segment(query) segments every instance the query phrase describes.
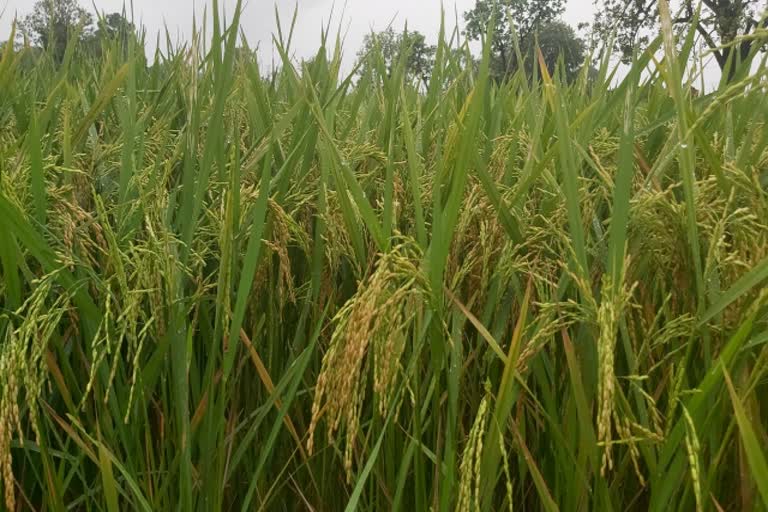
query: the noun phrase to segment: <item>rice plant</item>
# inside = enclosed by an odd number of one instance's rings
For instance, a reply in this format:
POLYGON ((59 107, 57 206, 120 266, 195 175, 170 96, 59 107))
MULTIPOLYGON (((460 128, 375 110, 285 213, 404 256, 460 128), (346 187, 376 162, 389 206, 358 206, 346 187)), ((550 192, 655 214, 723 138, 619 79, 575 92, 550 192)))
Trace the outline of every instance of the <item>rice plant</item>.
POLYGON ((768 223, 768 65, 757 47, 719 87, 702 96, 690 93, 699 76, 688 64, 693 32, 678 41, 668 25, 623 75, 607 51, 572 82, 539 59, 532 78, 522 70, 499 82, 489 74, 489 32, 477 67, 466 66, 468 47, 457 30, 440 28, 433 71, 426 85, 406 74, 407 47, 389 70, 375 46, 352 71, 342 65, 342 34, 323 30, 315 58, 299 62, 291 57, 292 25, 283 24, 273 40, 281 63, 268 77, 239 30, 240 5, 226 21, 213 1, 211 20, 185 45, 163 44, 147 59, 143 34, 106 40, 98 57, 70 44, 60 64, 51 55, 6 45, 0 60, 0 509, 14 510, 765 510, 768 506, 768 223))

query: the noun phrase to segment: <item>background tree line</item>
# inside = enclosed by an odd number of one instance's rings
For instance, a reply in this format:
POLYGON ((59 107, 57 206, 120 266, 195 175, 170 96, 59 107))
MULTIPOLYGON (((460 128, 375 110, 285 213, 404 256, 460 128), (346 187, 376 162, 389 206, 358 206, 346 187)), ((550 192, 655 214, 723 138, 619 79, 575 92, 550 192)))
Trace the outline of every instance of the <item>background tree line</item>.
MULTIPOLYGON (((474 8, 464 13, 465 28, 464 33, 470 41, 480 41, 492 22, 493 35, 491 73, 495 80, 503 80, 522 66, 532 76, 536 59, 535 48, 540 48, 548 69, 554 69, 561 57, 566 80, 572 80, 585 62, 587 47, 584 39, 578 35, 574 29, 560 19, 565 7, 565 0, 477 0, 474 8)), ((390 27, 381 32, 369 34, 364 40, 363 46, 358 54, 360 58, 370 52, 380 52, 387 73, 391 71, 403 51, 407 52, 406 61, 406 72, 414 79, 427 83, 434 63, 435 47, 427 44, 425 36, 417 31, 405 30, 399 34, 390 27)), ((475 63, 467 48, 458 48, 453 51, 469 55, 467 59, 461 59, 471 66, 475 63)))
MULTIPOLYGON (((491 74, 495 80, 503 80, 522 67, 533 78, 538 64, 536 48, 540 49, 548 70, 561 69, 566 81, 573 80, 585 64, 591 50, 607 41, 628 62, 634 52, 643 50, 658 33, 658 0, 595 0, 596 12, 594 23, 577 27, 584 37, 561 19, 567 0, 476 0, 475 6, 464 14, 465 34, 470 41, 481 41, 489 27, 493 29, 491 74)), ((670 0, 676 15, 673 22, 681 32, 694 28, 702 46, 712 54, 727 81, 732 79, 738 64, 754 51, 764 51, 768 45, 768 0, 670 0)), ((75 37, 81 49, 94 54, 101 52, 102 41, 120 37, 127 38, 135 33, 135 27, 123 14, 113 13, 96 19, 75 0, 37 0, 32 9, 19 23, 19 33, 32 49, 46 50, 57 64, 63 59, 69 40, 75 37)), ((382 69, 360 69, 361 73, 390 73, 403 55, 404 69, 410 79, 426 84, 431 74, 435 56, 435 46, 429 45, 424 34, 406 28, 400 33, 391 28, 367 35, 357 57, 379 51, 382 69)), ((467 47, 454 49, 467 57, 461 60, 472 67, 476 62, 467 47)))
POLYGON ((69 41, 75 39, 79 49, 97 56, 101 53, 103 42, 119 37, 126 40, 136 33, 135 25, 129 21, 124 14, 114 13, 96 17, 80 5, 78 0, 37 0, 29 13, 18 22, 17 41, 33 50, 45 50, 57 64, 63 60, 69 41))
MULTIPOLYGON (((753 50, 764 51, 768 42, 768 0, 670 0, 674 25, 681 32, 694 28, 703 46, 710 51, 727 80, 733 79, 739 62, 747 58, 753 50)), ((599 6, 592 32, 607 39, 609 35, 615 34, 614 46, 628 61, 635 49, 643 49, 659 31, 659 0, 599 0, 599 6)))
MULTIPOLYGON (((540 49, 548 70, 553 71, 560 66, 566 81, 572 81, 584 66, 591 66, 586 60, 591 50, 610 45, 628 63, 633 53, 642 51, 659 33, 658 0, 594 0, 596 14, 592 25, 585 24, 574 29, 562 20, 566 0, 476 0, 475 7, 464 13, 465 28, 464 33, 470 41, 480 41, 489 27, 493 30, 491 74, 497 80, 503 80, 522 67, 530 77, 534 76, 538 65, 536 49, 540 49)), ((673 22, 680 33, 693 27, 703 48, 712 54, 726 80, 732 80, 739 63, 755 51, 764 51, 768 45, 768 0, 681 0, 671 0, 671 6, 676 15, 673 22)), ((395 32, 391 27, 384 31, 366 37, 360 56, 379 50, 388 69, 392 68, 402 50, 408 52, 406 69, 412 78, 426 82, 431 72, 435 48, 426 44, 424 36, 416 31, 395 32)))

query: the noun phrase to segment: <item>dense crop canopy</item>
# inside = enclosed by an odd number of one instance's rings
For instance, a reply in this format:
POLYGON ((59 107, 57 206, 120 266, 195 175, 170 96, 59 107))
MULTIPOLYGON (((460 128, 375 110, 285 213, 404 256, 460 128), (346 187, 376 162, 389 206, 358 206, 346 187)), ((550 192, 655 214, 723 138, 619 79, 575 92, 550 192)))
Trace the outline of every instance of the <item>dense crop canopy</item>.
POLYGON ((757 510, 768 503, 768 149, 766 64, 756 49, 723 87, 694 95, 699 75, 687 65, 693 33, 677 43, 669 25, 623 75, 614 71, 608 54, 568 82, 541 58, 533 79, 522 69, 503 82, 489 79, 491 34, 477 66, 464 66, 469 46, 456 46, 460 35, 441 32, 428 82, 406 72, 407 53, 387 64, 374 48, 359 69, 343 71, 340 43, 325 31, 316 57, 302 64, 290 59, 290 28, 283 26, 274 43, 283 63, 267 79, 239 34, 237 11, 227 24, 217 17, 184 48, 166 48, 147 61, 142 38, 114 36, 95 57, 70 44, 63 58, 6 45, 0 60, 0 484, 6 509, 23 510, 558 510, 757 510))

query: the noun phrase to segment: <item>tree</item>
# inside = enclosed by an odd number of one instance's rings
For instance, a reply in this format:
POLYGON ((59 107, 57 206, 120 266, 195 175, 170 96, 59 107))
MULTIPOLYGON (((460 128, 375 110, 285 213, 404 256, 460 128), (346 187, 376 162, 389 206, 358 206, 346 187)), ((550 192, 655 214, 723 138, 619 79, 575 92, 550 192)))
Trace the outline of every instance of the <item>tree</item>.
POLYGON ((117 13, 112 13, 105 16, 99 21, 95 36, 109 38, 122 37, 124 38, 135 31, 135 27, 123 14, 117 13))
MULTIPOLYGON (((706 45, 712 52, 720 68, 729 80, 733 78, 737 69, 737 61, 745 59, 756 45, 766 45, 766 36, 759 37, 758 29, 768 29, 768 20, 765 16, 768 0, 702 0, 702 11, 694 28, 706 45)), ((636 48, 641 48, 648 44, 651 35, 658 32, 659 15, 658 0, 594 0, 598 8, 594 26, 595 33, 602 38, 606 38, 616 29, 615 45, 617 50, 622 52, 624 59, 628 60, 636 48)), ((677 13, 672 21, 677 27, 685 28, 695 21, 695 13, 699 2, 692 0, 681 0, 671 3, 672 12, 677 13)))
POLYGON ((452 62, 458 69, 456 72, 469 69, 472 76, 477 76, 479 72, 481 63, 479 59, 471 53, 468 45, 463 45, 457 48, 453 47, 446 48, 447 56, 446 60, 452 62))
MULTIPOLYGON (((406 72, 409 77, 418 79, 426 85, 429 81, 434 63, 434 56, 436 52, 436 47, 427 45, 424 35, 416 31, 410 31, 406 29, 400 33, 396 33, 391 27, 386 30, 378 33, 372 33, 365 36, 362 49, 358 53, 358 58, 362 59, 375 52, 377 47, 384 61, 386 73, 390 74, 397 63, 402 51, 408 52, 406 63, 406 72)), ((363 71, 369 65, 366 61, 363 71)))
POLYGON ((540 49, 545 63, 550 72, 553 72, 562 58, 565 74, 564 78, 569 82, 575 79, 584 63, 586 48, 584 41, 577 36, 573 28, 561 21, 553 21, 541 26, 536 33, 536 37, 532 34, 525 37, 521 42, 521 50, 526 59, 524 67, 530 77, 533 73, 533 66, 538 66, 538 60, 535 52, 536 48, 540 49))
POLYGON ((101 56, 105 44, 110 41, 120 41, 120 46, 124 52, 128 52, 128 43, 131 38, 135 36, 135 26, 123 14, 117 13, 111 13, 100 18, 97 22, 97 28, 93 34, 82 38, 81 42, 87 51, 96 56, 101 56))
POLYGON ((465 35, 471 40, 479 40, 486 32, 489 22, 493 17, 495 24, 493 28, 492 56, 497 73, 504 77, 515 68, 515 59, 513 43, 515 31, 521 40, 530 38, 536 30, 556 20, 564 11, 565 0, 477 0, 474 9, 464 13, 465 25, 465 35))
POLYGON ((57 63, 62 60, 70 37, 79 32, 81 36, 89 35, 93 19, 90 13, 81 7, 76 0, 38 0, 34 5, 32 12, 25 17, 21 24, 22 32, 35 44, 51 52, 54 59, 57 63))

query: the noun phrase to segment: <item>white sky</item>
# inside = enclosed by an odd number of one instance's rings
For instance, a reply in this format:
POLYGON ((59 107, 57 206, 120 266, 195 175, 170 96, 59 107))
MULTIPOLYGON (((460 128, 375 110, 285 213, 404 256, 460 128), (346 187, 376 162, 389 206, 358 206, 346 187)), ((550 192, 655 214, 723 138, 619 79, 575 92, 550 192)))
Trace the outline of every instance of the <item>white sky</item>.
MULTIPOLYGON (((334 36, 340 22, 346 37, 344 46, 345 62, 349 64, 360 47, 364 36, 372 30, 383 30, 393 20, 395 29, 401 29, 407 19, 409 28, 422 32, 430 43, 434 43, 439 32, 441 3, 445 9, 447 29, 454 28, 457 13, 461 25, 463 13, 473 7, 475 0, 377 0, 346 0, 346 9, 341 17, 344 0, 260 0, 243 0, 244 8, 241 20, 241 26, 251 46, 261 43, 262 66, 269 67, 272 53, 271 34, 276 31, 274 8, 278 8, 285 31, 289 25, 294 7, 298 2, 298 15, 291 49, 295 57, 309 57, 315 53, 319 45, 321 28, 328 20, 334 7, 334 17, 331 24, 334 36)), ((205 7, 211 5, 211 0, 132 0, 136 20, 146 27, 149 42, 154 48, 155 35, 167 25, 171 35, 179 40, 187 40, 191 31, 194 14, 200 22, 205 7)), ((14 14, 21 18, 32 10, 35 0, 0 0, 0 42, 8 38, 14 14)), ((579 22, 591 22, 595 9, 592 0, 567 0, 564 20, 575 27, 579 22)), ((124 0, 80 0, 80 4, 91 10, 94 4, 101 13, 121 12, 124 0)), ((233 12, 237 0, 218 0, 223 10, 229 14, 233 12)), ((719 73, 715 69, 707 73, 707 84, 717 81, 719 73)), ((131 0, 125 0, 129 9, 131 0)))

